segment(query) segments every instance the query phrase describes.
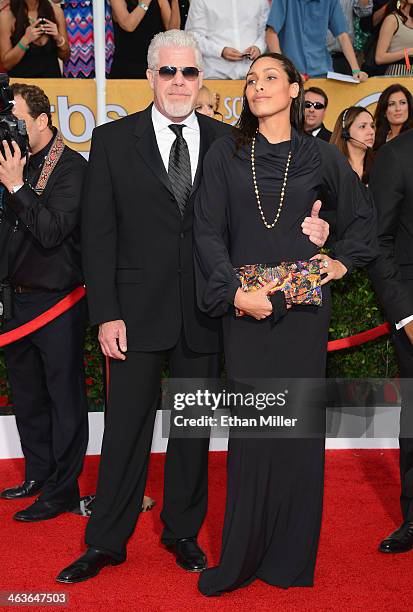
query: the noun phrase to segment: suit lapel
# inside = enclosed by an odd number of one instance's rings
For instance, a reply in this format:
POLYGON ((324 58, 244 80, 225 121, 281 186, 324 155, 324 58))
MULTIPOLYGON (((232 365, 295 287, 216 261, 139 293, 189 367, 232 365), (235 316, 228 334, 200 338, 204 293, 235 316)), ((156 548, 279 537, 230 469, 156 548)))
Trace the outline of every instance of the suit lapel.
POLYGON ((209 130, 198 113, 197 114, 200 130, 200 144, 198 162, 193 184, 190 196, 197 191, 201 181, 202 175, 202 170, 203 160, 212 139, 209 130))
MULTIPOLYGON (((173 196, 174 195, 170 181, 159 151, 153 126, 151 114, 152 104, 140 114, 135 127, 134 134, 136 138, 136 149, 143 162, 147 165, 149 169, 164 185, 173 196)), ((178 212, 180 211, 176 204, 178 212)))
POLYGON ((199 149, 198 166, 196 170, 194 181, 191 192, 191 196, 195 193, 199 187, 201 183, 202 175, 202 166, 204 162, 204 158, 215 137, 214 131, 211 128, 210 121, 208 120, 206 121, 204 116, 196 113, 198 119, 199 127, 200 138, 199 149))

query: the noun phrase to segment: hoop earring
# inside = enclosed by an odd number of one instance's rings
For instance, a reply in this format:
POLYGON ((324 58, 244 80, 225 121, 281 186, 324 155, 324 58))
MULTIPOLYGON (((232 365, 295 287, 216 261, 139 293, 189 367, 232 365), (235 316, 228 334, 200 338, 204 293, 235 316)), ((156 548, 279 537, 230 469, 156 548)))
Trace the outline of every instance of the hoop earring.
POLYGON ((396 10, 400 10, 401 6, 401 0, 398 0, 397 3, 396 8, 398 9, 396 10))

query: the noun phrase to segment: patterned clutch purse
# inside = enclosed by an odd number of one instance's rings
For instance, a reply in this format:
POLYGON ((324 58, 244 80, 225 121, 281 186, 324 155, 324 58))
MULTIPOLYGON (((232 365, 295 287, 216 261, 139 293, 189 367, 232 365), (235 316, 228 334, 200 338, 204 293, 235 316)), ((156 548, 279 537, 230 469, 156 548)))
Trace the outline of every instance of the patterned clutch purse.
POLYGON ((241 287, 243 291, 253 291, 259 289, 270 281, 277 281, 277 287, 269 293, 271 295, 278 290, 284 291, 286 301, 288 305, 294 305, 298 304, 305 305, 322 306, 322 299, 320 267, 319 259, 290 262, 282 262, 276 266, 269 266, 261 264, 247 265, 234 268, 237 276, 241 283, 241 287))

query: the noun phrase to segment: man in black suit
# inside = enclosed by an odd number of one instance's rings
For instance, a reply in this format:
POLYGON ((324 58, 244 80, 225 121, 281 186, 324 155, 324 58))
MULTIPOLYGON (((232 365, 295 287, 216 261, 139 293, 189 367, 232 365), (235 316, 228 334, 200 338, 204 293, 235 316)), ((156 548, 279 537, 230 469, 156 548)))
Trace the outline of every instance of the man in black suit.
POLYGON ((328 98, 326 93, 321 88, 315 87, 309 87, 305 92, 305 119, 304 130, 308 133, 329 143, 332 133, 325 127, 323 122, 328 105, 328 98))
MULTIPOLYGON (((229 133, 233 128, 193 111, 202 79, 202 60, 194 38, 189 33, 172 30, 155 36, 148 50, 148 81, 154 92, 154 104, 143 111, 94 130, 85 191, 82 230, 85 274, 92 322, 100 325, 99 338, 103 352, 110 358, 110 390, 96 499, 86 532, 87 552, 58 575, 57 580, 66 583, 82 581, 94 576, 106 565, 122 563, 126 558, 126 544, 134 529, 143 497, 163 362, 168 357, 171 378, 215 378, 219 377, 220 322, 200 313, 195 300, 192 231, 194 198, 201 180, 202 160, 211 143, 218 137, 229 133)), ((208 439, 179 439, 170 437, 165 468, 164 504, 161 516, 164 526, 162 541, 181 567, 190 571, 202 571, 206 566, 206 558, 196 540, 207 508, 207 483, 208 439)), ((303 230, 314 240, 313 228, 321 229, 323 245, 325 223, 318 219, 306 220, 303 230)))
POLYGON ((370 185, 378 212, 379 242, 382 256, 370 267, 370 274, 378 297, 393 328, 392 337, 396 351, 402 383, 402 405, 400 425, 400 440, 401 507, 403 518, 402 526, 381 542, 379 548, 380 552, 395 553, 404 552, 413 548, 413 431, 412 422, 413 396, 411 382, 402 379, 413 379, 413 204, 413 178, 412 169, 413 147, 413 129, 383 146, 379 151, 370 176, 370 185))
MULTIPOLYGON (((60 133, 52 126, 49 100, 40 88, 33 86, 14 84, 13 88, 15 99, 14 114, 26 124, 31 149, 26 180, 23 179, 24 161, 16 144, 13 155, 5 143, 5 158, 0 154, 0 181, 4 187, 0 253, 3 280, 7 275, 12 291, 13 317, 3 324, 2 331, 7 332, 31 320, 47 310, 83 283, 80 252, 80 207, 82 183, 87 163, 81 155, 65 146, 60 133)), ((34 503, 14 516, 16 520, 28 522, 46 520, 79 506, 79 491, 77 479, 81 471, 88 440, 88 419, 84 377, 83 352, 87 315, 86 300, 82 299, 77 304, 45 326, 20 340, 5 347, 4 352, 13 399, 13 406, 25 460, 25 481, 20 485, 3 491, 0 496, 5 499, 21 499, 41 493, 34 503)))

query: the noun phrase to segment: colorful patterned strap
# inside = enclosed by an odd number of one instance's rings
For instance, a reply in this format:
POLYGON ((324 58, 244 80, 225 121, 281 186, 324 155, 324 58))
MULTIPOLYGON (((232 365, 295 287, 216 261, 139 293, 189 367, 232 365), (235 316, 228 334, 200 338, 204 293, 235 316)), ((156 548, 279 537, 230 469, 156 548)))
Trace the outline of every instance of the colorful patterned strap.
POLYGON ((62 136, 58 130, 55 137, 55 138, 43 165, 41 173, 35 188, 34 189, 35 192, 40 195, 44 190, 50 177, 52 172, 56 166, 62 155, 64 150, 65 144, 62 136))

